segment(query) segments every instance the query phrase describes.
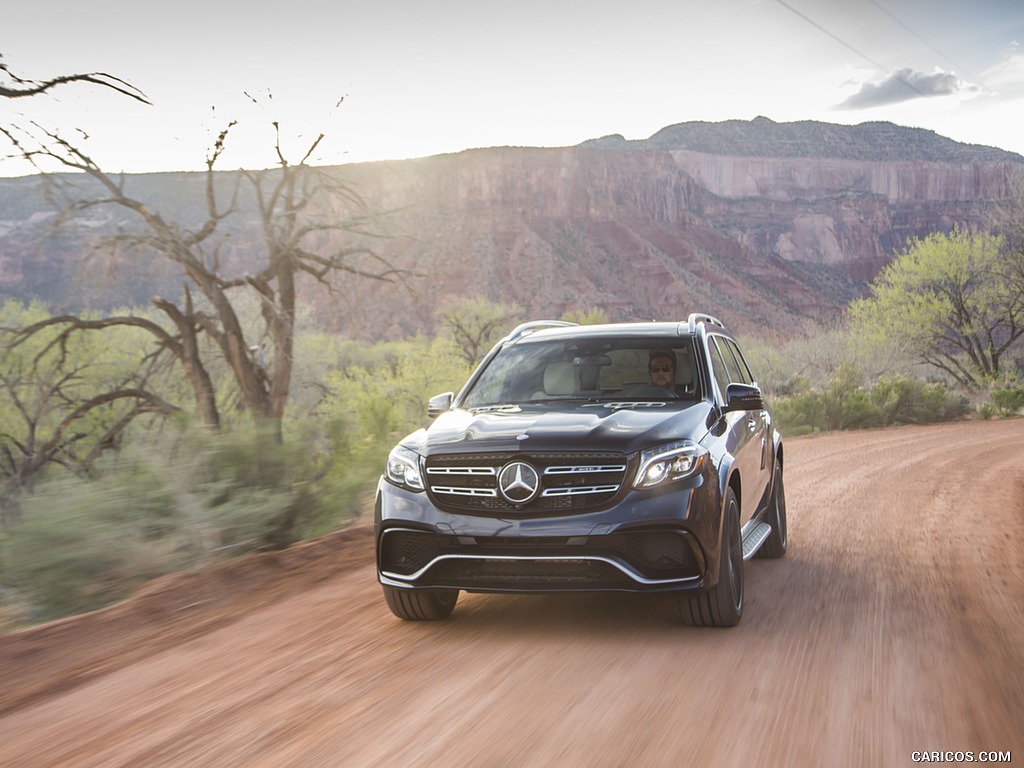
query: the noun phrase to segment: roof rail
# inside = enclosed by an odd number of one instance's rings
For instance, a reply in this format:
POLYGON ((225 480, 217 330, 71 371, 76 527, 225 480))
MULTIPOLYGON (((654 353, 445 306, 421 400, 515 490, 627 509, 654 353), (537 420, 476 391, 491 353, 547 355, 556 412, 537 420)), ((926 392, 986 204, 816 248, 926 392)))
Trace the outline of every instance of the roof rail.
POLYGON ((725 326, 720 320, 707 314, 699 313, 690 313, 688 320, 688 327, 691 334, 695 332, 697 324, 703 322, 719 326, 724 330, 725 326))
POLYGON ((576 326, 577 324, 572 322, 552 320, 541 320, 528 322, 521 324, 512 330, 505 339, 505 341, 512 341, 522 336, 544 328, 557 327, 567 327, 576 326))

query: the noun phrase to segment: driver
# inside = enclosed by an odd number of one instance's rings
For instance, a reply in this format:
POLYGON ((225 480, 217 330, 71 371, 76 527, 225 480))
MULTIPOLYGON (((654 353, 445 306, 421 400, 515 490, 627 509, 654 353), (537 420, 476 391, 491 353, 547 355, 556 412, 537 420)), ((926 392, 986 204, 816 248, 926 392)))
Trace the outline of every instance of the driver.
POLYGON ((650 380, 652 385, 664 388, 677 393, 676 380, 676 358, 673 350, 653 350, 649 356, 649 370, 650 380))

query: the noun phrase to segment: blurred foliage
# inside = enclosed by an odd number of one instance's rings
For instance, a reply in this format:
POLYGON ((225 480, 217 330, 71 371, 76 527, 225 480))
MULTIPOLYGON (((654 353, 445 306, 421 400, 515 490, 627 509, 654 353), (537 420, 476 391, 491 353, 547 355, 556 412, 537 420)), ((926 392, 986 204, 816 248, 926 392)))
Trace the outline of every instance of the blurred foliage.
MULTIPOLYGON (((175 450, 164 473, 166 483, 173 488, 180 506, 190 512, 189 518, 193 527, 204 532, 204 540, 213 544, 215 551, 254 551, 283 548, 306 536, 312 522, 319 517, 318 470, 300 441, 282 442, 277 440, 273 426, 268 424, 265 428, 255 425, 219 432, 192 430, 175 450)), ((200 550, 204 557, 212 554, 203 546, 200 550)))
POLYGON ((560 319, 563 321, 572 322, 581 325, 596 325, 609 323, 610 321, 605 311, 600 308, 592 308, 588 309, 575 309, 565 312, 560 319))
POLYGON ((782 396, 795 394, 811 388, 824 388, 844 369, 854 369, 867 381, 899 375, 914 375, 915 360, 907 356, 896 340, 865 336, 852 331, 846 322, 839 320, 822 326, 809 326, 802 335, 782 338, 770 336, 740 339, 744 354, 760 386, 767 394, 782 396))
MULTIPOLYGON (((324 475, 302 443, 282 444, 270 429, 251 428, 216 433, 196 428, 167 432, 159 439, 139 438, 134 446, 99 466, 97 478, 63 477, 52 481, 24 500, 22 520, 5 532, 0 559, 0 581, 30 605, 40 620, 97 608, 121 598, 141 582, 170 571, 203 566, 240 553, 281 548, 315 533, 330 514, 324 504, 332 496, 320 493, 324 475)), ((330 528, 340 523, 335 515, 330 528)))
POLYGON ((134 433, 128 445, 98 462, 89 476, 54 476, 24 499, 22 520, 8 528, 0 545, 0 582, 10 594, 1 602, 9 613, 17 603, 29 606, 32 620, 43 620, 96 608, 123 597, 141 582, 170 571, 203 566, 242 553, 285 547, 297 540, 319 535, 352 521, 369 508, 375 483, 390 448, 402 435, 426 423, 426 399, 432 394, 460 387, 471 371, 452 338, 442 337, 382 345, 371 349, 346 344, 330 351, 351 355, 346 369, 323 368, 322 382, 310 381, 306 398, 298 398, 285 423, 285 440, 277 441, 272 428, 263 429, 244 418, 216 432, 179 420, 166 422, 162 429, 134 433))
POLYGON ((94 482, 71 477, 60 478, 26 500, 23 521, 10 531, 3 542, 3 583, 15 592, 31 610, 34 620, 43 620, 99 608, 122 597, 144 581, 186 566, 187 560, 175 533, 183 524, 169 494, 146 470, 138 468, 94 482))

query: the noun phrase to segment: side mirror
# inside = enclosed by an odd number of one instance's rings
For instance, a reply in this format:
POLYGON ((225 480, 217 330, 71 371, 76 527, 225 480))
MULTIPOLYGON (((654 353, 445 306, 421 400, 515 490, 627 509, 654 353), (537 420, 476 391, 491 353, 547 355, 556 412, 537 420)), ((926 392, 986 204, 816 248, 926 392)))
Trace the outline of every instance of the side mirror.
POLYGON ((751 411, 764 409, 764 400, 760 389, 756 386, 736 383, 727 385, 725 411, 751 411))
POLYGON ((454 392, 448 392, 431 397, 428 402, 428 417, 434 418, 451 409, 454 396, 454 392))

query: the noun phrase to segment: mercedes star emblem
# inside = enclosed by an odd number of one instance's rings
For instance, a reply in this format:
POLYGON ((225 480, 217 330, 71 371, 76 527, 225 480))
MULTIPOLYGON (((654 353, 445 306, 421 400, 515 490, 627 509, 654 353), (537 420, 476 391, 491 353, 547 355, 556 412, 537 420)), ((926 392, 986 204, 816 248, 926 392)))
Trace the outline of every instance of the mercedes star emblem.
POLYGON ((505 466, 498 475, 498 486, 501 493, 509 502, 519 505, 525 504, 532 500, 538 493, 540 485, 540 478, 536 469, 530 465, 522 462, 512 462, 505 466))

